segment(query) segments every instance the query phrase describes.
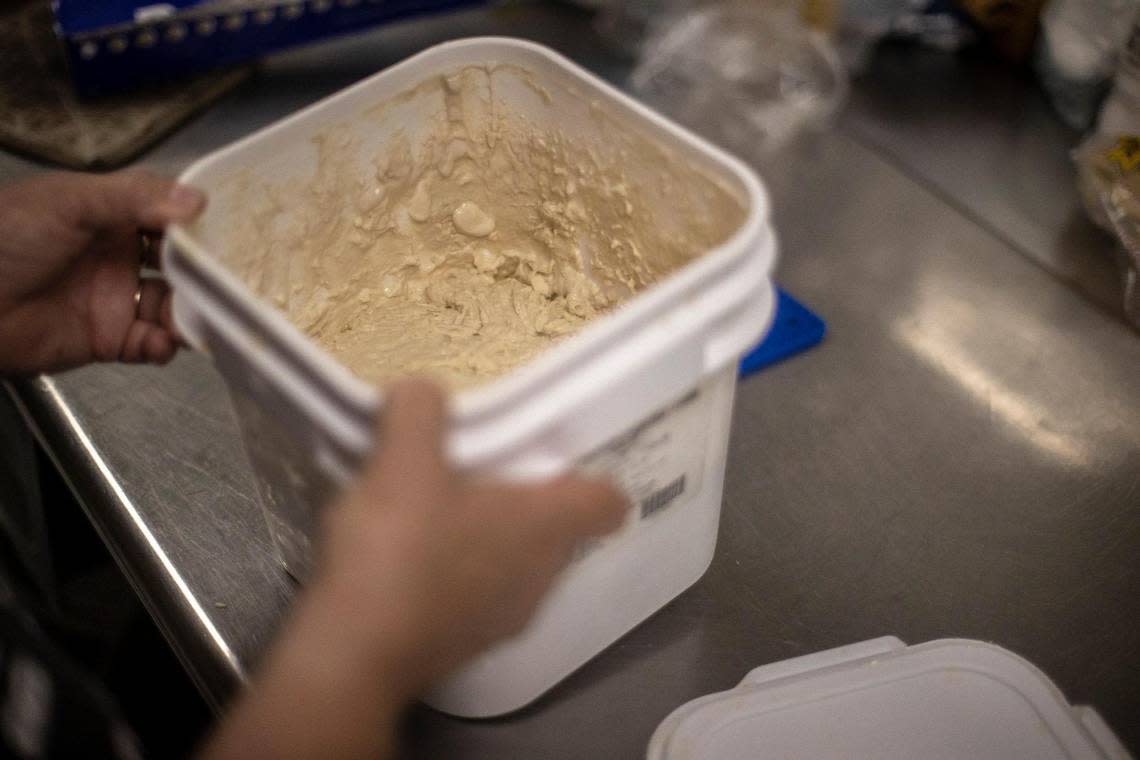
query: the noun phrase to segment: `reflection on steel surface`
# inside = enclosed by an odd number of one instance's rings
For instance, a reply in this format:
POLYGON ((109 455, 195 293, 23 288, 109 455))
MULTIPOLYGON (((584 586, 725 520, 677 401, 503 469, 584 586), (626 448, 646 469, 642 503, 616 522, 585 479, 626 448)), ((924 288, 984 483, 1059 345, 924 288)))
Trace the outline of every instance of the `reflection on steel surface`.
POLYGON ((223 658, 236 670, 240 668, 237 658, 199 601, 159 543, 131 500, 121 486, 114 472, 110 469, 80 422, 75 416, 52 380, 48 378, 43 381, 43 387, 57 405, 74 435, 117 498, 123 510, 127 513, 152 554, 160 563, 177 588, 184 602, 191 607, 195 616, 223 658))
POLYGON ((894 324, 892 330, 900 341, 912 349, 917 356, 932 367, 944 373, 984 404, 988 406, 994 415, 1016 431, 1030 443, 1052 458, 1060 459, 1066 465, 1084 468, 1091 464, 1088 449, 1083 441, 1065 433, 1049 429, 1043 422, 1050 415, 1047 410, 1030 398, 1010 387, 979 363, 949 337, 922 328, 910 321, 894 324))

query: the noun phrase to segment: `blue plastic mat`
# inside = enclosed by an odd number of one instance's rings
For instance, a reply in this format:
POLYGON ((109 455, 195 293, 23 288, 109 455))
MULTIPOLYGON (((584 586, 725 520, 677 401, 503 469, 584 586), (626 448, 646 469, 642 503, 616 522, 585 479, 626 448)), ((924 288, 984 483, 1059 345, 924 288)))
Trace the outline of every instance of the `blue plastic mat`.
POLYGON ((772 326, 765 338, 741 360, 740 374, 742 378, 818 344, 826 334, 826 322, 782 289, 777 288, 777 309, 772 326))

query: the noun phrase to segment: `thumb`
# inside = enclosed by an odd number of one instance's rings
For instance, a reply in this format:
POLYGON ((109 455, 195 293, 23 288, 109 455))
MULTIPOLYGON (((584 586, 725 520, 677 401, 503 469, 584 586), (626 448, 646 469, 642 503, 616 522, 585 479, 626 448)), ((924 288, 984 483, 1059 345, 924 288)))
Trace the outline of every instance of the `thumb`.
POLYGON ((68 208, 76 225, 89 228, 106 228, 124 225, 147 228, 159 229, 171 223, 190 220, 199 214, 206 205, 206 196, 200 190, 177 183, 172 179, 145 171, 131 170, 102 175, 73 175, 73 181, 69 183, 64 207, 68 208))
POLYGON ((566 475, 545 484, 530 487, 528 502, 532 513, 543 516, 546 528, 553 535, 571 539, 602 536, 617 530, 626 519, 630 506, 627 496, 609 481, 586 478, 578 475, 566 475))
POLYGON ((444 438, 447 419, 446 398, 440 387, 421 379, 410 379, 395 383, 388 390, 388 401, 382 413, 378 433, 379 449, 365 479, 383 485, 384 490, 397 502, 416 503, 436 495, 450 483, 451 474, 444 455, 444 438))

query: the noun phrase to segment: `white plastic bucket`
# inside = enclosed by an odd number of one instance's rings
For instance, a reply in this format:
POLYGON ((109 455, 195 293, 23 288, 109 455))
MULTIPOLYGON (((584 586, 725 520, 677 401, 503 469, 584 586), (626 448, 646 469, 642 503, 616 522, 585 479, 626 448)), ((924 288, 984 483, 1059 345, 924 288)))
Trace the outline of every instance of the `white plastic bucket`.
MULTIPOLYGON (((166 271, 175 293, 175 323, 191 343, 210 352, 231 391, 269 525, 285 567, 298 578, 308 574, 314 514, 373 446, 373 420, 383 404, 383 392, 350 373, 221 265, 215 255, 226 243, 227 228, 217 206, 239 170, 269 177, 287 176, 314 164, 312 137, 330 125, 354 124, 365 111, 428 78, 463 66, 506 63, 527 69, 538 83, 557 83, 544 106, 568 126, 585 118, 580 110, 599 106, 724 184, 746 203, 747 218, 729 239, 497 381, 452 394, 447 450, 456 466, 514 479, 542 478, 573 468, 610 474, 628 491, 636 509, 619 533, 587 549, 562 576, 525 632, 475 659, 424 700, 435 708, 460 716, 485 717, 506 713, 529 703, 695 582, 707 568, 715 547, 738 358, 767 330, 775 304, 770 276, 777 246, 768 222, 768 200, 759 179, 747 166, 637 103, 559 55, 537 44, 502 38, 478 38, 436 46, 195 163, 180 179, 209 191, 215 205, 193 226, 174 226, 166 237, 166 271)), ((373 146, 387 136, 368 133, 373 146)))

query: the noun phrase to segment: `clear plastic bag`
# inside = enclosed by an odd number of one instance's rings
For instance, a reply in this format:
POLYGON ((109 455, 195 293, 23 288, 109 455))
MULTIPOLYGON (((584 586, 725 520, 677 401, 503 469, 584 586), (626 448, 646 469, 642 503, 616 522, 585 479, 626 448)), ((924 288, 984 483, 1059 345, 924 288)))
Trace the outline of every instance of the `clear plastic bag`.
POLYGON ((1099 225, 1113 234, 1121 244, 1124 285, 1124 311, 1134 325, 1140 328, 1140 201, 1140 135, 1123 135, 1115 137, 1095 135, 1078 147, 1074 154, 1079 176, 1078 182, 1084 204, 1091 218, 1099 225))
POLYGON ((1042 31, 1036 63, 1039 76, 1058 113, 1066 123, 1077 129, 1086 129, 1092 124, 1101 102, 1106 94, 1117 65, 1117 58, 1129 34, 1131 21, 1140 9, 1140 0, 1051 0, 1042 16, 1042 31))
POLYGON ((842 20, 839 40, 841 56, 848 69, 857 73, 863 71, 876 45, 885 38, 902 38, 917 41, 926 46, 947 51, 957 50, 975 42, 976 36, 972 29, 960 19, 958 15, 933 0, 842 0, 842 20))
POLYGON ((1099 133, 1111 135, 1140 132, 1140 10, 1138 10, 1130 35, 1121 55, 1112 90, 1100 114, 1097 128, 1099 133))
POLYGON ((847 92, 846 74, 836 52, 824 35, 807 27, 796 8, 748 2, 708 3, 671 15, 655 26, 642 47, 641 56, 630 80, 634 89, 643 99, 735 152, 752 158, 779 148, 804 129, 827 125, 842 104, 847 92))

